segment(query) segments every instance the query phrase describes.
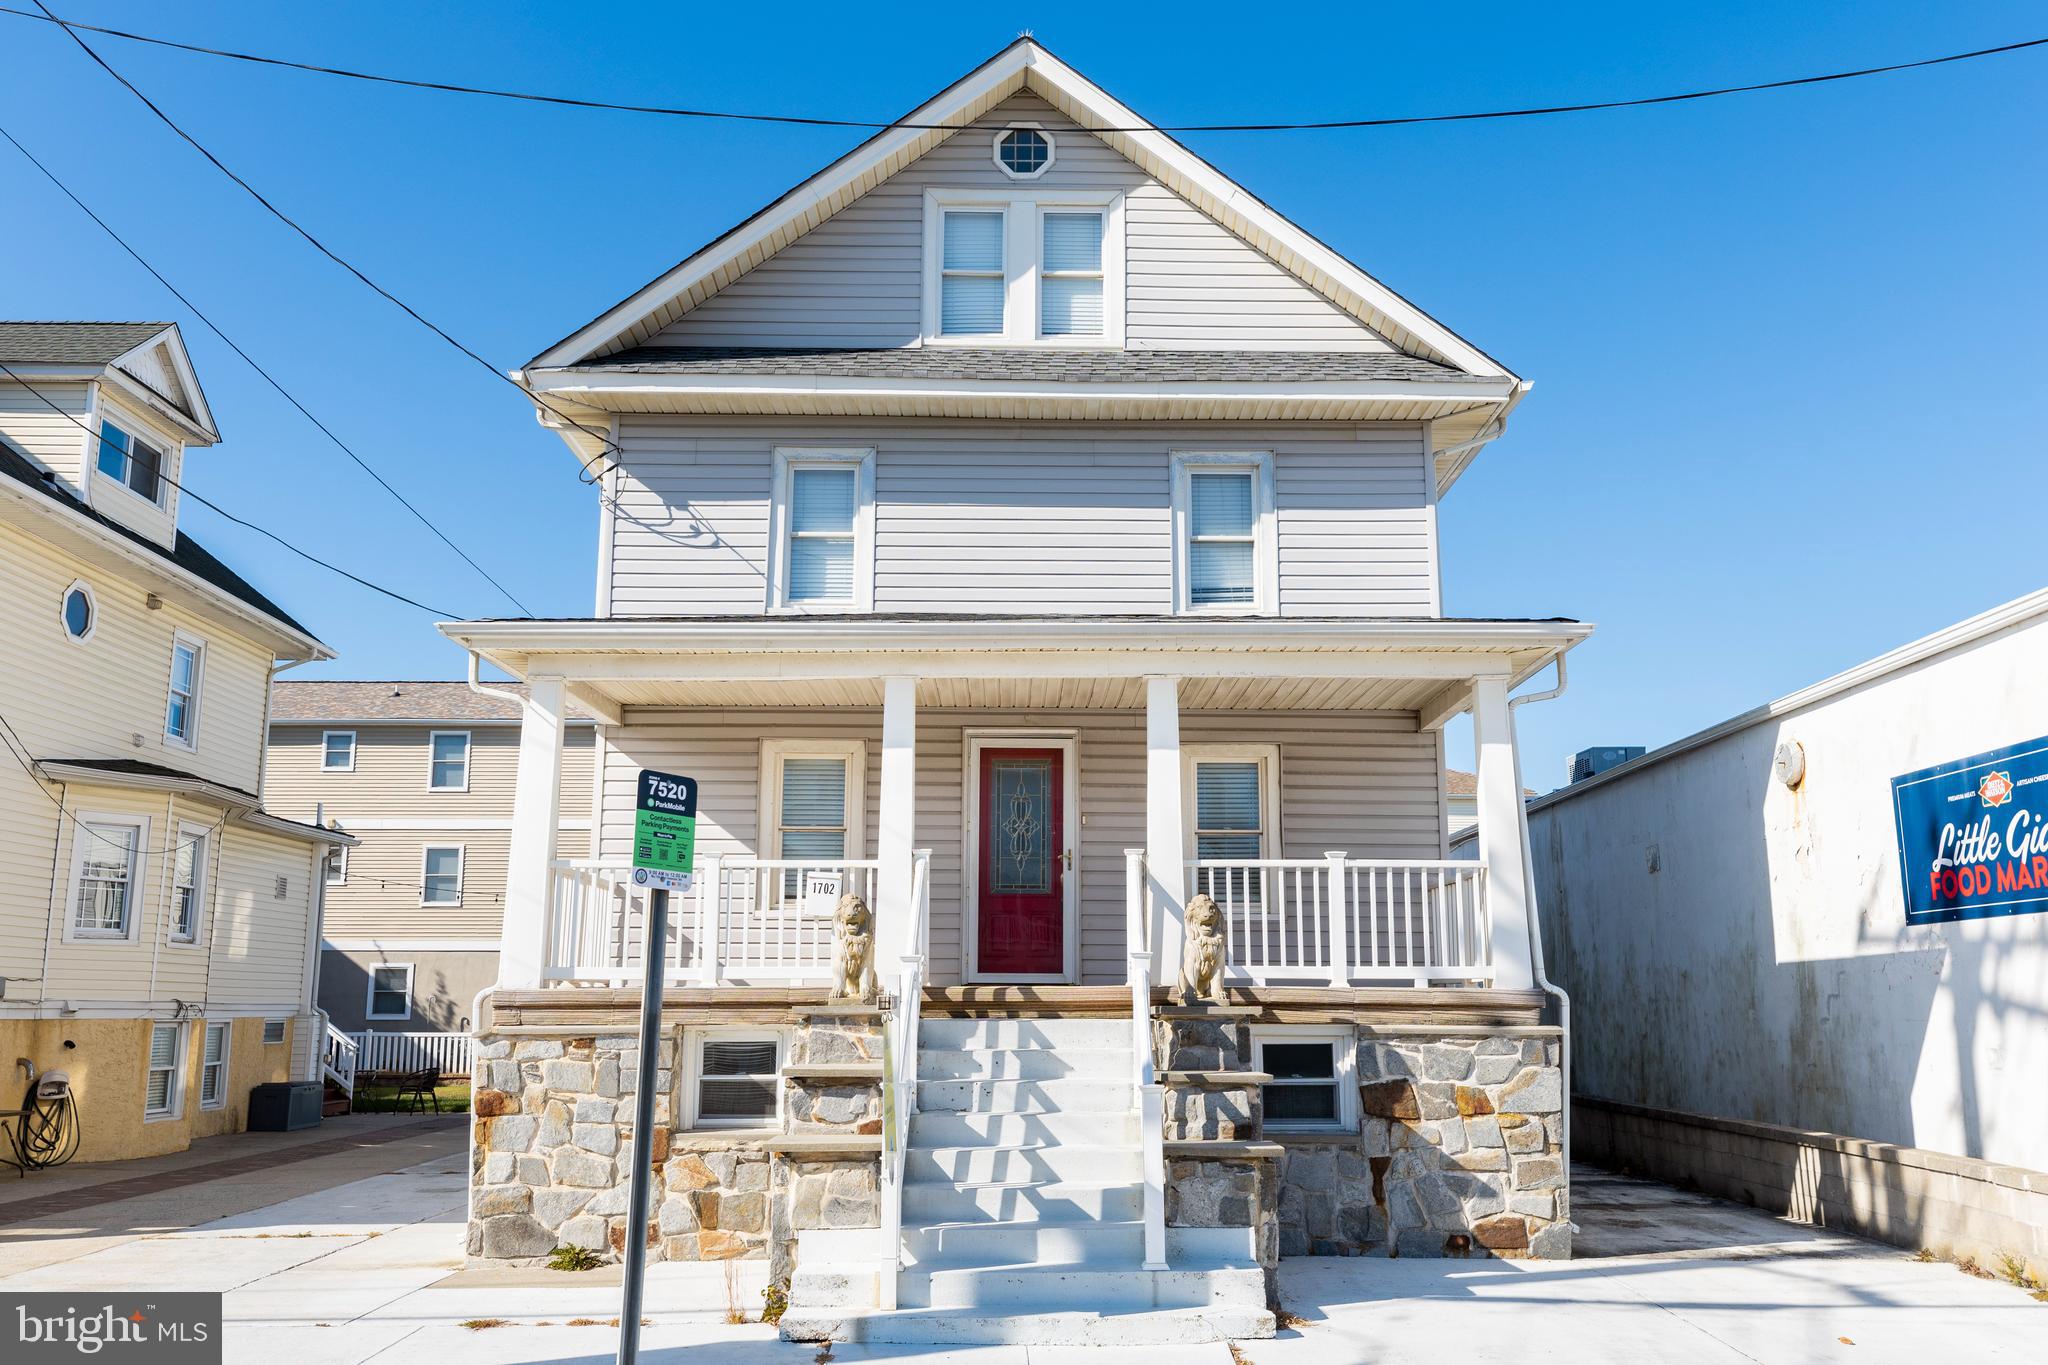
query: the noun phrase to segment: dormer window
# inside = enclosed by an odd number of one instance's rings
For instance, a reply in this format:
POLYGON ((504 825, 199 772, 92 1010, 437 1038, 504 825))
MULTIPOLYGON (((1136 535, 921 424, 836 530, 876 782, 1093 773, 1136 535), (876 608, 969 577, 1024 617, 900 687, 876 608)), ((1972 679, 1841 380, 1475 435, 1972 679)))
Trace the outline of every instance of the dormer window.
POLYGON ((153 503, 162 503, 164 455, 160 449, 104 419, 101 424, 97 465, 99 472, 153 503))
POLYGON ((1044 174, 1053 163, 1054 148, 1051 136, 1040 129, 1026 126, 1003 129, 996 134, 994 145, 995 163, 1007 175, 1014 179, 1032 179, 1044 174))
POLYGON ((966 345, 1121 346, 1124 326, 1122 196, 1117 193, 1018 189, 1013 191, 930 191, 926 197, 924 337, 927 343, 966 345))

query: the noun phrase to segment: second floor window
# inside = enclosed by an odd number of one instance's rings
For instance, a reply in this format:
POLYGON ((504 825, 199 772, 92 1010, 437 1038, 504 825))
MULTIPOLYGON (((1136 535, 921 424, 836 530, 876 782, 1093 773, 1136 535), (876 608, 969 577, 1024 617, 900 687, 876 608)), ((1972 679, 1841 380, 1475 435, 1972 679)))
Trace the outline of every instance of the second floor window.
POLYGON ((430 737, 430 790, 465 792, 468 786, 468 770, 470 736, 468 732, 434 731, 430 737))
POLYGON ((348 846, 343 845, 333 847, 327 856, 325 870, 325 884, 331 886, 346 886, 348 877, 348 846))
POLYGON ((1241 455, 1176 454, 1174 476, 1174 519, 1176 535, 1176 609, 1182 611, 1254 614, 1275 614, 1278 579, 1272 528, 1272 474, 1270 457, 1262 453, 1241 455))
POLYGON ((462 872, 464 851, 461 846, 429 846, 423 850, 423 878, 421 902, 423 906, 460 906, 462 902, 462 872))
POLYGON ((174 849, 170 937, 173 943, 196 944, 203 902, 202 886, 206 861, 207 838, 205 833, 188 830, 182 833, 174 849))
POLYGON ((940 333, 949 336, 971 335, 1001 337, 1005 330, 1004 299, 1006 278, 1004 252, 1005 215, 1000 209, 948 210, 943 215, 943 239, 941 273, 940 333))
POLYGON ((97 464, 100 473, 123 484, 136 493, 154 503, 162 502, 164 456, 161 450, 110 422, 102 421, 99 437, 99 452, 97 464))
POLYGON ((873 561, 873 452, 869 450, 826 449, 778 449, 773 513, 781 542, 774 549, 769 607, 794 610, 866 610, 872 607, 873 561))
POLYGON ((323 734, 322 768, 326 771, 350 772, 354 770, 356 737, 355 731, 328 731, 323 734))
POLYGON ((76 837, 79 848, 72 927, 75 936, 95 938, 129 938, 143 826, 131 823, 89 820, 78 823, 76 837))
POLYGON ((165 726, 166 739, 188 748, 195 746, 203 671, 204 647, 200 641, 181 636, 174 638, 165 726))

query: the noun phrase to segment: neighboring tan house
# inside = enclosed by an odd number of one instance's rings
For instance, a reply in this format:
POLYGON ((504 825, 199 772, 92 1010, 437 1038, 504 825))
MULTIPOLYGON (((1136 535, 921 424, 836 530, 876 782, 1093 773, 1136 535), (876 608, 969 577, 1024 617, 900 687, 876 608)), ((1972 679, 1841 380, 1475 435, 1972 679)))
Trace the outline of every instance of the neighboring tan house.
MULTIPOLYGON (((276 810, 341 828, 359 841, 329 863, 318 1003, 338 1030, 466 1033, 476 994, 495 982, 518 752, 519 705, 503 696, 480 695, 460 681, 290 681, 277 684, 271 710, 266 799, 276 810)), ((558 856, 581 859, 589 854, 593 729, 588 717, 571 717, 563 760, 558 856)))
POLYGON ((86 1161, 181 1151, 195 1138, 244 1128, 250 1088, 260 1082, 318 1079, 324 1041, 312 1000, 323 857, 347 838, 278 816, 261 807, 265 713, 275 672, 331 653, 301 625, 178 528, 185 456, 220 439, 175 325, 164 323, 0 323, 0 660, 0 905, 0 1057, 70 1074, 86 1161))
MULTIPOLYGON (((1446 617, 1439 578, 1438 505, 1525 393, 1527 384, 1026 38, 1020 40, 541 355, 516 375, 603 493, 594 617, 447 623, 449 638, 526 683, 498 982, 479 1008, 471 1256, 516 1261, 571 1243, 608 1255, 643 1234, 670 1260, 736 1259, 790 1287, 789 1337, 1054 1343, 1271 1334, 1267 1279, 1281 1254, 1567 1255, 1562 1029, 1536 951, 1509 694, 1591 633, 1573 620, 1446 617), (630 1131, 644 896, 630 878, 635 799, 645 769, 695 780, 694 888, 673 898, 657 1133, 630 1131), (558 863, 570 699, 599 721, 598 867, 558 863), (1448 860, 1442 725, 1469 710, 1477 730, 1479 859, 1448 860), (829 1000, 838 895, 866 901, 886 1009, 829 1000), (1229 1007, 1171 1004, 1196 896, 1215 901, 1229 1007), (624 1187, 637 1149, 662 1164, 653 1225, 627 1227, 624 1187)), ((545 268, 575 271, 573 243, 545 268)))

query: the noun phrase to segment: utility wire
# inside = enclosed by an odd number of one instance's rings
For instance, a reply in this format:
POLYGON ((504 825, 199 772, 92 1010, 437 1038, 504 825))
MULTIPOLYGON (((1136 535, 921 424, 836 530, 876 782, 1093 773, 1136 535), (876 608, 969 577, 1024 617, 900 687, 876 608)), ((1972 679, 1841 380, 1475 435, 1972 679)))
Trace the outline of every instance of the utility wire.
MULTIPOLYGON (((442 612, 415 599, 371 581, 312 554, 264 527, 233 514, 159 470, 156 477, 229 521, 261 534, 305 560, 380 594, 428 613, 441 620, 460 619, 459 614, 442 612)), ((99 432, 64 409, 47 395, 30 384, 4 362, 0 362, 0 370, 43 403, 104 445, 104 439, 99 432)))
MULTIPOLYGON (((617 449, 608 434, 582 424, 534 393, 348 261, 270 201, 183 128, 127 78, 109 64, 71 25, 55 16, 41 0, 35 0, 48 19, 59 26, 98 66, 136 97, 156 117, 259 204, 327 258, 489 373, 562 421, 603 442, 608 453, 617 449)), ((591 482, 587 462, 582 476, 585 482, 591 482)), ((521 612, 532 614, 522 603, 521 612)))
POLYGON ((2 125, 0 133, 26 159, 225 344, 322 433, 451 550, 524 613, 531 616, 531 610, 455 542, 273 376, 105 220, 88 205, 2 125))
MULTIPOLYGON (((688 118, 876 130, 954 130, 958 125, 732 111, 626 103, 399 77, 216 48, 63 19, 45 9, 41 15, 1 5, 0 12, 53 23, 70 30, 86 30, 119 39, 227 59, 361 81, 442 92, 580 108, 688 118)), ((1943 56, 1822 74, 1648 97, 1457 113, 1290 122, 1226 123, 1092 127, 1093 132, 1268 132, 1329 130, 1532 117, 1639 107, 1797 87, 1904 71, 1997 55, 2047 45, 2048 38, 2038 38, 1943 56)))
MULTIPOLYGON (((51 794, 43 784, 49 780, 39 769, 40 765, 5 715, 0 712, 0 743, 31 778, 33 787, 53 804, 61 817, 71 821, 81 834, 89 835, 112 848, 127 849, 126 844, 99 833, 72 811, 66 809, 61 799, 51 794)), ((224 811, 219 819, 201 834, 160 849, 134 849, 134 857, 146 857, 169 856, 218 832, 224 827, 227 818, 224 811)), ((37 980, 41 978, 14 977, 10 980, 37 980)))

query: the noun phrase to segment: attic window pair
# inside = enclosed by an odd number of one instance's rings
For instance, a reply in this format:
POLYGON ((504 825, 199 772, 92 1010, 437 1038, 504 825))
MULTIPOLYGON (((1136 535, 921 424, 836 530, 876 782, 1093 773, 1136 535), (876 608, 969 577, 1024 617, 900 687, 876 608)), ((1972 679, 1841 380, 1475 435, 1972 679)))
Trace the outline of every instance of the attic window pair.
POLYGON ((1026 191, 934 193, 927 202, 927 340, 968 345, 1013 344, 1118 344, 1122 333, 1121 198, 1113 195, 1026 191))

